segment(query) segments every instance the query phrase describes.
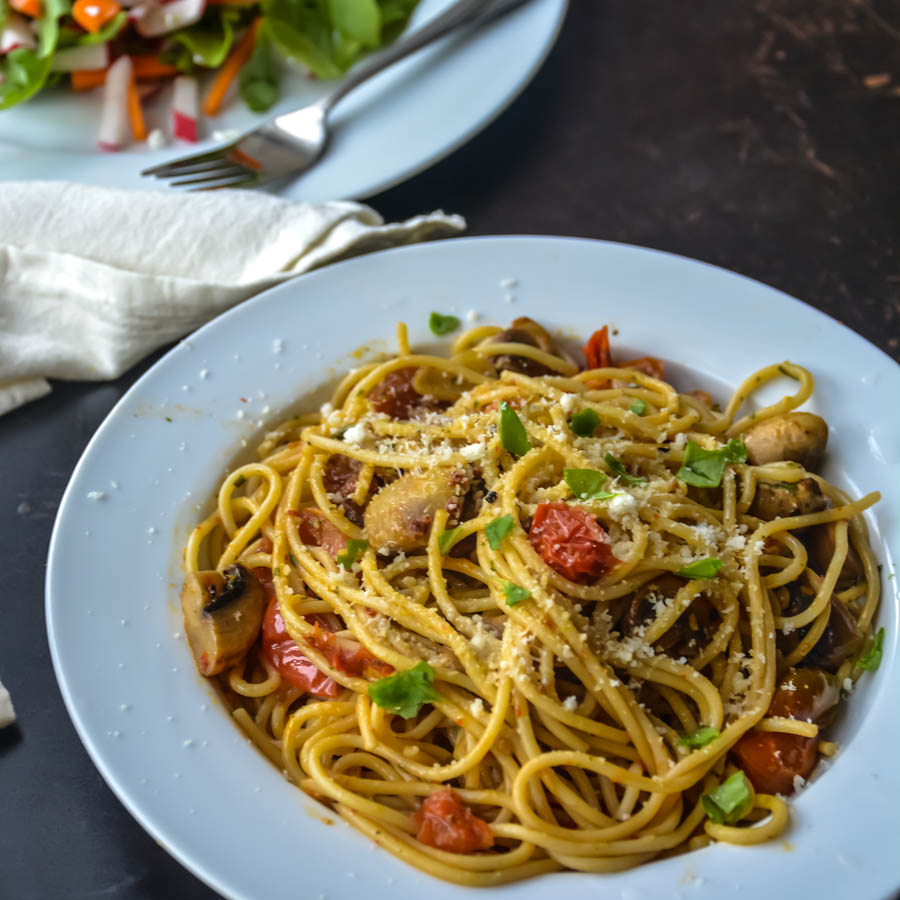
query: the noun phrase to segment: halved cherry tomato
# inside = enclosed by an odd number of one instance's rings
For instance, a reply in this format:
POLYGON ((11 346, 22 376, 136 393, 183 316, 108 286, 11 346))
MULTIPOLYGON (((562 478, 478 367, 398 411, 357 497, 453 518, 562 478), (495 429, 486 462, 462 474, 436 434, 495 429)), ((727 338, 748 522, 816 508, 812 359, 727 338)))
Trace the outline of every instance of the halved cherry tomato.
POLYGON ((273 597, 270 601, 263 620, 262 645, 264 653, 286 681, 306 692, 322 698, 333 699, 339 695, 341 688, 333 679, 323 673, 301 652, 299 647, 286 630, 277 599, 273 597))
POLYGON ((394 420, 407 420, 415 418, 425 411, 445 408, 449 404, 429 395, 424 395, 415 390, 413 383, 418 367, 405 367, 391 372, 369 392, 368 399, 369 404, 374 411, 384 413, 394 420))
POLYGON ((347 543, 347 537, 329 521, 321 511, 313 507, 305 507, 298 510, 289 510, 289 515, 298 519, 298 530, 301 541, 308 546, 321 546, 335 557, 346 549, 347 543))
MULTIPOLYGON (((796 777, 807 778, 814 768, 817 758, 818 738, 750 729, 731 749, 756 791, 786 795, 794 794, 796 777)), ((768 710, 768 715, 819 723, 827 718, 838 702, 839 692, 833 677, 818 669, 789 669, 782 678, 768 710)))
POLYGON ((446 788, 435 792, 425 799, 420 810, 412 814, 413 824, 418 828, 417 839, 422 843, 453 853, 470 853, 491 848, 494 841, 493 834, 488 824, 473 813, 452 789, 446 788))
POLYGON ((589 339, 584 349, 588 369, 604 368, 612 366, 608 326, 604 325, 602 329, 595 331, 589 339))
POLYGON ((583 583, 591 583, 611 571, 619 561, 612 553, 609 537, 593 516, 583 507, 571 506, 561 501, 538 505, 529 533, 529 538, 534 548, 553 569, 572 581, 583 583))
POLYGON ((629 368, 636 369, 651 377, 662 380, 664 376, 664 365, 662 361, 657 358, 649 356, 645 356, 625 362, 617 363, 616 366, 622 368, 629 368))
POLYGON ((332 667, 352 676, 358 677, 381 678, 393 673, 395 668, 379 659, 355 640, 338 637, 326 629, 317 621, 310 643, 318 649, 332 667))

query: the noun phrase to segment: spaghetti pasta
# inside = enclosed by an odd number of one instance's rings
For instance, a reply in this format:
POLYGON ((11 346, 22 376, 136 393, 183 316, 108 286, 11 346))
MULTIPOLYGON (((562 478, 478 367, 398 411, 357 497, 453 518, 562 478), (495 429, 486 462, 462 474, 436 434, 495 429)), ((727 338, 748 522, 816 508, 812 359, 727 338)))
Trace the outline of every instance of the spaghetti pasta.
POLYGON ((267 434, 255 462, 238 467, 222 482, 214 511, 195 528, 185 550, 184 624, 201 672, 216 677, 237 723, 289 779, 401 859, 440 878, 466 885, 497 885, 560 869, 610 873, 716 841, 749 844, 771 839, 787 826, 789 795, 835 747, 822 739, 843 687, 857 677, 879 599, 879 578, 862 515, 879 494, 852 500, 816 473, 828 429, 818 417, 796 411, 814 391, 812 375, 792 363, 768 366, 748 377, 721 411, 704 392, 682 393, 664 380, 662 362, 649 357, 613 365, 606 328, 588 341, 585 371, 533 321, 520 318, 507 330, 482 325, 459 336, 448 358, 414 353, 401 324, 398 355, 347 373, 322 411, 287 420, 267 434), (759 387, 784 376, 794 380, 795 390, 770 406, 740 414, 759 387))

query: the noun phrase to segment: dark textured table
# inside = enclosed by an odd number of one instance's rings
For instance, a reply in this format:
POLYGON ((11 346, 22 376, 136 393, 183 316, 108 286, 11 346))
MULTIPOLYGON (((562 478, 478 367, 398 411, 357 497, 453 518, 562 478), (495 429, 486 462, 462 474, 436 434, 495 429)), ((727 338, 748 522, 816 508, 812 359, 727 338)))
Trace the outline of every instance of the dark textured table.
MULTIPOLYGON (((639 3, 632 0, 574 0, 557 46, 530 87, 490 128, 443 163, 369 202, 391 221, 439 207, 466 215, 471 235, 522 233, 573 235, 629 242, 699 258, 773 285, 834 316, 900 361, 900 156, 900 4, 895 0, 747 0, 639 3)), ((82 898, 208 898, 216 896, 172 859, 131 818, 99 777, 69 723, 53 676, 44 628, 43 575, 53 516, 72 468, 103 416, 158 354, 112 384, 55 384, 52 395, 0 419, 0 537, 5 575, 0 630, 0 676, 12 693, 21 722, 0 733, 0 897, 15 900, 82 898)), ((885 398, 886 409, 896 410, 898 398, 885 398)))

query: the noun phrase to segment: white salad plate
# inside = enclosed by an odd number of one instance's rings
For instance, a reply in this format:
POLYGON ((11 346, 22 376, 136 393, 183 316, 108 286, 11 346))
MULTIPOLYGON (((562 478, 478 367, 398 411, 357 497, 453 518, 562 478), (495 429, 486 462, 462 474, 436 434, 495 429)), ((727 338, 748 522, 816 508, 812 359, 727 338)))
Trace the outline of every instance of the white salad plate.
POLYGON ((864 675, 831 734, 841 747, 838 756, 791 803, 791 826, 784 838, 755 848, 718 845, 614 875, 556 874, 480 893, 491 898, 705 898, 816 897, 820 900, 884 900, 900 887, 900 772, 893 749, 900 745, 900 665, 894 552, 900 547, 900 423, 894 413, 900 390, 900 367, 852 331, 797 300, 725 270, 663 253, 618 244, 544 237, 455 239, 391 250, 337 264, 281 285, 221 316, 176 346, 134 385, 99 428, 77 466, 63 498, 50 545, 46 585, 46 615, 53 662, 63 696, 80 738, 109 786, 146 830, 192 872, 227 898, 295 897, 358 900, 361 889, 374 900, 463 900, 474 893, 433 879, 395 859, 328 813, 291 784, 244 737, 192 662, 180 620, 181 550, 190 529, 210 508, 221 477, 242 455, 249 456, 262 431, 324 382, 358 364, 358 347, 372 354, 394 349, 395 321, 407 321, 414 346, 435 343, 426 323, 432 310, 499 325, 524 314, 581 341, 604 323, 614 327, 613 353, 657 355, 671 362, 669 373, 682 389, 703 386, 724 398, 749 372, 788 359, 812 370, 818 389, 811 404, 832 426, 825 476, 856 496, 879 489, 884 499, 865 515, 883 572, 883 598, 876 622, 886 630, 882 666, 864 675))
MULTIPOLYGON (((403 181, 453 152, 496 118, 534 76, 555 41, 565 14, 567 0, 530 0, 524 6, 475 31, 462 30, 387 70, 349 95, 332 113, 333 140, 325 156, 316 166, 280 190, 281 195, 297 200, 316 201, 365 198, 403 181)), ((161 182, 139 176, 143 168, 218 145, 213 132, 243 132, 271 115, 289 112, 317 99, 327 88, 327 83, 313 81, 296 72, 286 71, 280 100, 265 116, 251 113, 232 89, 223 112, 200 125, 205 139, 195 145, 179 141, 153 151, 144 142, 120 153, 103 153, 97 146, 102 90, 78 94, 62 88, 44 91, 28 102, 0 113, 0 179, 57 179, 124 188, 159 189, 161 182)), ((148 126, 167 128, 172 93, 168 89, 147 106, 148 126)), ((409 27, 415 29, 450 5, 454 0, 421 0, 409 27)))

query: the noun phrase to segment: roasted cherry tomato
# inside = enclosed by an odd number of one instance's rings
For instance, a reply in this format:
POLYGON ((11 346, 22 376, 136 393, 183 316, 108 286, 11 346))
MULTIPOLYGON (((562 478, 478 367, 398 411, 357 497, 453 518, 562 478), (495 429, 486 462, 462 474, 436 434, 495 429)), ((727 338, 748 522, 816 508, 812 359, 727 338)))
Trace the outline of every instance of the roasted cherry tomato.
POLYGON ((263 622, 262 639, 263 651, 285 681, 306 692, 322 698, 333 699, 339 695, 341 688, 333 679, 323 673, 301 652, 299 647, 286 630, 277 599, 273 597, 267 608, 263 622))
POLYGON ((645 356, 625 362, 618 363, 616 367, 636 369, 651 377, 662 381, 664 375, 664 365, 662 361, 655 357, 645 356))
POLYGON ((329 457, 324 468, 323 477, 323 483, 326 491, 342 508, 344 513, 350 521, 361 527, 364 521, 362 506, 351 499, 356 489, 359 476, 363 464, 358 460, 340 454, 336 454, 329 457))
POLYGON ((298 519, 298 530, 301 541, 308 546, 321 546, 335 557, 346 549, 347 539, 345 535, 331 523, 321 511, 312 507, 305 507, 298 510, 290 510, 289 514, 298 519))
POLYGON ((592 334, 584 348, 584 352, 588 369, 606 368, 612 366, 608 326, 604 326, 592 334))
POLYGON ((550 503, 543 503, 538 506, 529 531, 529 538, 534 548, 553 569, 570 580, 581 583, 591 583, 611 571, 619 561, 613 556, 608 535, 587 509, 557 501, 550 503))
MULTIPOLYGON (((818 738, 750 729, 731 750, 757 792, 790 795, 795 791, 795 778, 808 778, 816 763, 818 738)), ((789 669, 781 680, 766 715, 795 719, 820 724, 827 719, 839 700, 839 691, 833 677, 818 669, 789 669)))
POLYGON ((375 412, 382 412, 396 420, 407 420, 420 417, 422 413, 432 410, 446 408, 448 404, 432 396, 421 394, 415 390, 413 382, 418 369, 414 367, 405 367, 391 372, 379 383, 372 388, 368 396, 369 405, 375 412))
POLYGON ((470 853, 491 848, 493 844, 493 834, 488 824, 476 816, 471 811, 452 789, 447 788, 435 792, 425 799, 420 810, 412 815, 413 824, 418 828, 417 839, 424 844, 453 853, 470 853))

